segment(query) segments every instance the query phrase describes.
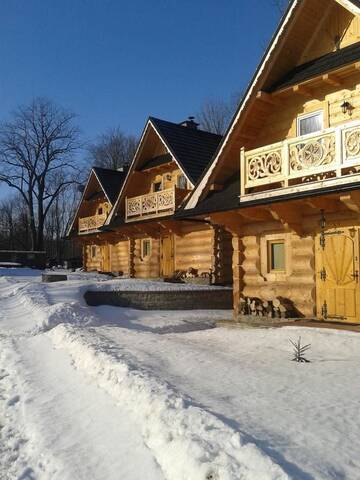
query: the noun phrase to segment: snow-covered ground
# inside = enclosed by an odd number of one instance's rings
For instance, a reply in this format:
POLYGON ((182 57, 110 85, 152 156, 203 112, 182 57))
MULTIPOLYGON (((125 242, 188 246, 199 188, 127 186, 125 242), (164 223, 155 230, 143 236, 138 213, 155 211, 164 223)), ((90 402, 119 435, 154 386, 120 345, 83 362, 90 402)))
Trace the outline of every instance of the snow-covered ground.
POLYGON ((215 320, 231 318, 230 311, 147 312, 113 307, 88 307, 81 298, 86 288, 112 288, 116 284, 128 289, 155 289, 156 285, 129 280, 109 280, 102 275, 77 273, 69 274, 69 282, 41 284, 40 272, 23 269, 0 269, 0 479, 45 480, 159 479, 176 480, 283 479, 316 480, 360 479, 360 334, 340 331, 291 327, 277 329, 236 329, 214 328, 215 320), (304 343, 312 343, 308 356, 312 363, 298 364, 292 362, 289 338, 296 340, 301 335, 304 343))

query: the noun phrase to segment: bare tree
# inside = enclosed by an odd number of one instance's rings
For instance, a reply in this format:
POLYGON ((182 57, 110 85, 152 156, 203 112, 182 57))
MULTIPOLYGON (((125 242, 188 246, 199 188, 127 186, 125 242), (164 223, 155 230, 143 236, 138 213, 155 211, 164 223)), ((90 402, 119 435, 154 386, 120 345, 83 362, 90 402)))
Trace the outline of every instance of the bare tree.
POLYGON ((125 165, 129 165, 132 160, 136 150, 138 141, 135 136, 124 134, 118 126, 117 128, 110 129, 98 138, 96 142, 89 147, 90 160, 93 165, 111 169, 117 169, 125 165))
POLYGON ((229 101, 227 102, 221 99, 211 98, 204 101, 199 112, 196 116, 197 119, 204 130, 221 135, 225 133, 227 127, 237 107, 242 95, 238 91, 237 93, 232 94, 229 101))
POLYGON ((51 207, 61 193, 78 180, 79 173, 76 168, 74 158, 80 147, 78 130, 74 123, 74 114, 68 112, 57 106, 49 100, 39 98, 32 101, 31 105, 20 107, 14 112, 10 121, 5 122, 0 125, 0 180, 20 193, 27 207, 31 237, 31 250, 42 250, 44 246, 44 230, 45 220, 51 207))

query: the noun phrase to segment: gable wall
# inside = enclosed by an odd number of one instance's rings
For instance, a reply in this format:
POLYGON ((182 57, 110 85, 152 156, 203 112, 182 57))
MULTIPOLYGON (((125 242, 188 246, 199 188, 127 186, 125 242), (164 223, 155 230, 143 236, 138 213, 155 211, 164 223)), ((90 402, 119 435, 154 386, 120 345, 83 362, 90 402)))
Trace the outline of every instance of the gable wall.
POLYGON ((283 104, 272 108, 267 117, 260 123, 261 129, 259 134, 254 142, 252 142, 251 148, 255 148, 298 136, 297 135, 297 117, 302 114, 320 110, 324 110, 324 128, 333 127, 351 121, 360 120, 360 74, 356 74, 347 79, 340 87, 323 86, 313 91, 313 97, 309 98, 299 95, 293 94, 288 98, 283 100, 283 104), (354 108, 351 116, 342 113, 341 106, 344 100, 349 101, 354 108))

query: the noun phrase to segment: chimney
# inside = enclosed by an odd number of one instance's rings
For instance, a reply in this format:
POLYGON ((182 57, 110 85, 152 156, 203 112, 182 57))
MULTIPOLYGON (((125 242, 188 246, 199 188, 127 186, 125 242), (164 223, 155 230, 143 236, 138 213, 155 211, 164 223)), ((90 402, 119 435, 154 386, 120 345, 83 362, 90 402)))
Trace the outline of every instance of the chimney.
POLYGON ((181 126, 193 129, 197 130, 196 129, 198 128, 199 124, 194 121, 195 116, 189 116, 188 119, 180 123, 181 126))

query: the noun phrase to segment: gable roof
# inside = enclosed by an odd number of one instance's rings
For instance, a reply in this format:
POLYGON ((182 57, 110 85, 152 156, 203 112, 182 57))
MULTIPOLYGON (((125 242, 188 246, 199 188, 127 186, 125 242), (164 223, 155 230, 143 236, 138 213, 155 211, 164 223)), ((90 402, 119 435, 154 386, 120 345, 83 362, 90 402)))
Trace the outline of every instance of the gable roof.
MULTIPOLYGON (((85 198, 90 181, 93 176, 95 176, 106 197, 112 206, 113 205, 119 193, 125 179, 127 170, 125 167, 123 171, 114 170, 97 167, 93 167, 90 172, 87 181, 77 208, 72 221, 67 231, 66 235, 69 236, 73 228, 76 219, 79 213, 80 208, 85 198)), ((100 193, 99 192, 95 192, 96 193, 90 196, 94 198, 100 193)))
POLYGON ((95 174, 105 194, 109 201, 113 206, 119 193, 122 185, 126 177, 127 169, 125 167, 123 171, 102 168, 100 167, 93 167, 92 170, 95 174))
POLYGON ((135 154, 114 206, 106 222, 107 226, 116 214, 116 210, 129 179, 133 171, 137 169, 137 163, 149 129, 152 128, 165 146, 169 153, 154 158, 148 161, 144 165, 139 166, 139 170, 152 164, 166 161, 166 163, 171 159, 175 161, 193 185, 195 184, 209 164, 215 152, 222 140, 222 136, 194 128, 156 118, 150 116, 147 121, 135 154))
MULTIPOLYGON (((305 0, 290 0, 287 8, 263 56, 233 117, 220 145, 217 150, 212 161, 199 179, 195 188, 191 193, 184 209, 193 209, 201 199, 204 190, 209 183, 212 175, 218 167, 219 159, 228 146, 233 135, 236 124, 244 117, 254 95, 258 90, 259 85, 266 89, 265 81, 263 80, 276 60, 280 50, 284 43, 285 32, 288 30, 301 7, 305 2, 305 0)), ((355 15, 360 15, 360 0, 333 0, 355 15)), ((287 55, 293 56, 292 52, 287 52, 287 55)))
POLYGON ((355 61, 360 59, 360 42, 348 46, 339 50, 327 54, 298 66, 286 74, 266 90, 270 93, 305 81, 322 74, 336 69, 352 63, 355 61))
POLYGON ((179 164, 192 183, 195 184, 212 158, 222 138, 220 135, 215 134, 194 128, 189 127, 163 120, 150 116, 149 120, 154 126, 160 136, 161 136, 167 147, 179 164))

